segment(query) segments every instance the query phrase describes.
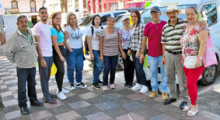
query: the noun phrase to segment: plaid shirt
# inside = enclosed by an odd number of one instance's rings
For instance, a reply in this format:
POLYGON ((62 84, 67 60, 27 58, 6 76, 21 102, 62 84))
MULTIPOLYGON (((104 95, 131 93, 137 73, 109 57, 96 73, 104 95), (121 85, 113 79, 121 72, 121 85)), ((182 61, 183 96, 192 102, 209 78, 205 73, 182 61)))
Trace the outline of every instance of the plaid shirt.
MULTIPOLYGON (((144 28, 145 27, 144 24, 140 23, 135 29, 136 30, 132 30, 131 33, 130 37, 129 48, 133 51, 140 51, 141 49, 141 45, 143 36, 144 28)), ((133 26, 132 27, 133 29, 133 26)))

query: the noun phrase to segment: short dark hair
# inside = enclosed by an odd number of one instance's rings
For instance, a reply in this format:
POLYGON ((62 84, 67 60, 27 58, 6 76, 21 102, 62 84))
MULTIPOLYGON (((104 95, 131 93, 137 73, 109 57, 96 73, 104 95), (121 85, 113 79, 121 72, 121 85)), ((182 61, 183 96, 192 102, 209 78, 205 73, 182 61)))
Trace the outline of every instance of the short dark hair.
POLYGON ((100 22, 99 26, 103 25, 102 24, 102 20, 100 16, 101 15, 95 15, 92 20, 92 24, 94 27, 95 23, 96 22, 94 22, 96 17, 99 17, 100 18, 100 22))
POLYGON ((26 19, 28 18, 24 15, 20 15, 17 19, 17 24, 21 18, 26 18, 26 19))
POLYGON ((47 10, 47 8, 43 6, 43 8, 42 6, 39 10, 39 12, 44 9, 47 10))
POLYGON ((138 26, 141 22, 141 16, 139 11, 132 11, 131 13, 131 17, 133 13, 135 13, 138 19, 137 25, 135 26, 138 26))

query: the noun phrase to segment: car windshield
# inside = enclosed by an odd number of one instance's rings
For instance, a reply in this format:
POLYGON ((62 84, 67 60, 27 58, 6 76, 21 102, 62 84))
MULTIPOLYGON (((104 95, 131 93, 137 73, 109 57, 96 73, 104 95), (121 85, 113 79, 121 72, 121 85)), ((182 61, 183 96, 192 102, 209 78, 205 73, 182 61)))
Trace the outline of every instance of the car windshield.
POLYGON ((123 15, 119 15, 121 16, 117 16, 116 19, 115 27, 122 28, 123 26, 122 19, 123 15))
MULTIPOLYGON (((150 14, 150 9, 145 9, 142 13, 141 18, 141 22, 145 24, 146 24, 152 20, 152 18, 150 14)), ((184 20, 186 19, 185 12, 187 8, 193 6, 193 7, 197 7, 197 5, 195 4, 192 4, 188 5, 177 5, 178 9, 182 10, 181 11, 181 14, 177 17, 182 19, 184 20)), ((160 7, 161 13, 161 17, 160 15, 161 20, 168 21, 169 18, 163 13, 167 11, 167 7, 160 7)))
POLYGON ((85 17, 83 21, 78 25, 80 26, 86 26, 90 24, 92 20, 93 16, 88 16, 86 17, 85 17))

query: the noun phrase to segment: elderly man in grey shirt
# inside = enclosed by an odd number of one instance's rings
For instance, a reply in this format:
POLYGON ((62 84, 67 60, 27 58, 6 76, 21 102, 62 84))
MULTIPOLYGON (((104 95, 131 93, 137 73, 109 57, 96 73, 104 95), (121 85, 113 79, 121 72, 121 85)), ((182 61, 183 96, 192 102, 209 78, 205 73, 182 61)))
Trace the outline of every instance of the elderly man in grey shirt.
POLYGON ((36 46, 37 42, 35 42, 35 40, 31 32, 28 28, 28 21, 27 17, 22 15, 17 18, 17 22, 18 28, 14 34, 9 38, 5 46, 5 51, 4 49, 5 55, 9 61, 16 64, 17 71, 18 85, 18 97, 19 105, 21 113, 25 115, 30 114, 30 112, 27 106, 26 101, 27 103, 26 94, 26 81, 28 84, 28 95, 30 99, 30 102, 32 106, 41 106, 44 104, 37 100, 36 90, 35 87, 36 83, 35 79, 36 71, 36 64, 38 55, 36 50, 36 46))

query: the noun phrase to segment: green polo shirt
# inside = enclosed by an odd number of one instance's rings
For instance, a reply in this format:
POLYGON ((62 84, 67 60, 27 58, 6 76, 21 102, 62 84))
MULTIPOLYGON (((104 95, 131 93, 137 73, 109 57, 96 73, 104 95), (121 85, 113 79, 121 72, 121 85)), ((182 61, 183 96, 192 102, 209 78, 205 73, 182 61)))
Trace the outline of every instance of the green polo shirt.
POLYGON ((23 35, 27 37, 31 44, 32 45, 33 44, 33 40, 31 34, 27 31, 28 34, 27 34, 24 32, 20 30, 20 31, 23 35))

